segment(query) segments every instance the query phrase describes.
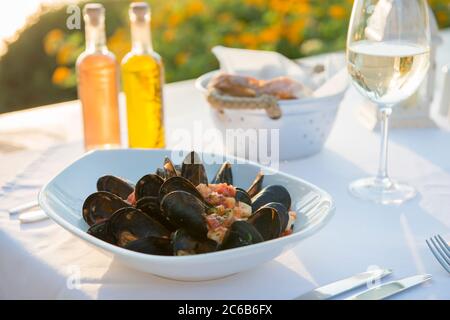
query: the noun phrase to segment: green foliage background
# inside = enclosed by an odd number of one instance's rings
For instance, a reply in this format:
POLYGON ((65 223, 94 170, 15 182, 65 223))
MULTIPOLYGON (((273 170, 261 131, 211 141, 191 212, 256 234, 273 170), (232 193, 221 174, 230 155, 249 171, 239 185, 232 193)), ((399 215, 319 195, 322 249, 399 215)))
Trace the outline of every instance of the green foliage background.
MULTIPOLYGON (((149 0, 152 10, 152 31, 154 48, 163 57, 166 73, 166 81, 170 82, 193 78, 203 73, 217 68, 217 62, 209 50, 214 46, 220 44, 228 46, 270 50, 276 50, 292 58, 344 49, 346 32, 353 0, 149 0)), ((31 19, 26 28, 20 31, 17 38, 8 44, 7 51, 0 59, 0 113, 63 101, 76 99, 75 60, 84 47, 83 24, 81 30, 67 30, 66 20, 69 16, 64 6, 58 8, 44 8, 31 19)), ((116 55, 119 61, 130 48, 127 10, 131 0, 101 0, 106 9, 106 27, 109 47, 116 55)), ((429 0, 441 28, 450 27, 450 0, 429 0)))

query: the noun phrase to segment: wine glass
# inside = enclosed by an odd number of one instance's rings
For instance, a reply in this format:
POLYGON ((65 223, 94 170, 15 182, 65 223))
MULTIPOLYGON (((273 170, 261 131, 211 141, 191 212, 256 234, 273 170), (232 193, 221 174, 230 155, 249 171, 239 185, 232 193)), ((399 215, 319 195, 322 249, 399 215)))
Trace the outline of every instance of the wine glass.
POLYGON ((416 196, 416 191, 412 186, 392 180, 388 175, 388 122, 394 106, 408 98, 416 91, 423 80, 428 70, 430 62, 430 33, 427 0, 355 0, 353 7, 349 28, 347 42, 347 54, 348 70, 353 84, 360 93, 368 98, 379 106, 381 125, 381 143, 379 169, 376 176, 357 180, 351 183, 349 187, 351 193, 358 198, 384 204, 399 204, 416 196))

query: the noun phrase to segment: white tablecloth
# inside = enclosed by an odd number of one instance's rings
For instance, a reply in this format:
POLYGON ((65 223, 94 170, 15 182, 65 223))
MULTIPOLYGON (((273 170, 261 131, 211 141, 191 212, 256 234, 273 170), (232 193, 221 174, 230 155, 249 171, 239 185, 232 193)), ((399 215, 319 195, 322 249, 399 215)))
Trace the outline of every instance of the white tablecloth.
MULTIPOLYGON (((347 193, 347 185, 351 180, 375 173, 378 160, 379 135, 364 128, 356 119, 355 112, 363 99, 351 88, 342 104, 335 125, 323 151, 318 155, 305 159, 281 163, 279 169, 309 181, 328 191, 335 199, 337 208, 335 215, 324 229, 299 244, 295 249, 256 269, 223 279, 203 282, 178 282, 135 271, 103 255, 49 220, 22 226, 16 217, 10 217, 6 210, 12 206, 35 198, 40 185, 82 152, 79 102, 75 102, 0 117, 0 149, 1 155, 0 188, 0 298, 88 298, 111 299, 117 298, 156 299, 290 299, 315 287, 365 270, 374 265, 394 269, 391 280, 419 273, 429 273, 434 276, 431 282, 393 297, 395 299, 450 299, 450 277, 434 259, 425 244, 425 239, 438 232, 450 240, 450 131, 442 129, 398 130, 392 132, 390 142, 390 168, 393 177, 410 182, 418 188, 420 197, 401 206, 381 206, 356 200, 347 193)), ((212 127, 207 114, 207 106, 202 96, 194 89, 192 81, 168 85, 166 89, 167 133, 179 128, 192 129, 193 120, 200 121, 205 129, 212 127)), ((440 52, 440 62, 450 62, 445 52, 440 52)), ((450 37, 446 37, 448 49, 450 37)))

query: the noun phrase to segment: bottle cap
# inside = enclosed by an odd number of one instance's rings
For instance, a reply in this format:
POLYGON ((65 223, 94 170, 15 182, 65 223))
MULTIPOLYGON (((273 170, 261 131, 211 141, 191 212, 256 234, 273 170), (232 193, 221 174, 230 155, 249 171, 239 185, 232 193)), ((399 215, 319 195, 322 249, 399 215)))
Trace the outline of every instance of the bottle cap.
POLYGON ((85 4, 83 11, 85 21, 91 25, 94 26, 98 26, 103 22, 105 10, 102 4, 96 3, 85 4))
POLYGON ((134 2, 130 4, 130 6, 129 13, 131 21, 135 22, 142 23, 149 21, 150 17, 150 9, 148 4, 144 2, 134 2))

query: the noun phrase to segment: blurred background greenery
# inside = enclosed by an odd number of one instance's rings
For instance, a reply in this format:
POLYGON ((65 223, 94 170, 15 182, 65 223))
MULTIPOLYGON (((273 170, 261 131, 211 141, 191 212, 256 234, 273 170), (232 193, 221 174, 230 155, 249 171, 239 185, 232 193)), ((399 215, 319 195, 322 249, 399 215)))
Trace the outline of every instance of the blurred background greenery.
MULTIPOLYGON (((203 73, 217 68, 217 62, 209 50, 214 46, 220 44, 227 46, 279 51, 289 57, 294 58, 344 49, 347 27, 353 0, 149 0, 152 10, 152 32, 154 48, 163 57, 166 73, 166 82, 170 82, 194 78, 203 73)), ((27 24, 6 47, 6 51, 0 58, 0 113, 69 100, 76 99, 76 86, 75 63, 77 57, 84 49, 84 30, 82 25, 80 30, 70 30, 65 26, 68 15, 66 6, 44 6, 29 19, 27 24)), ((119 62, 130 48, 128 13, 129 0, 99 0, 106 7, 106 25, 109 49, 115 53, 119 62)), ((450 0, 429 0, 440 28, 450 27, 450 0)))

